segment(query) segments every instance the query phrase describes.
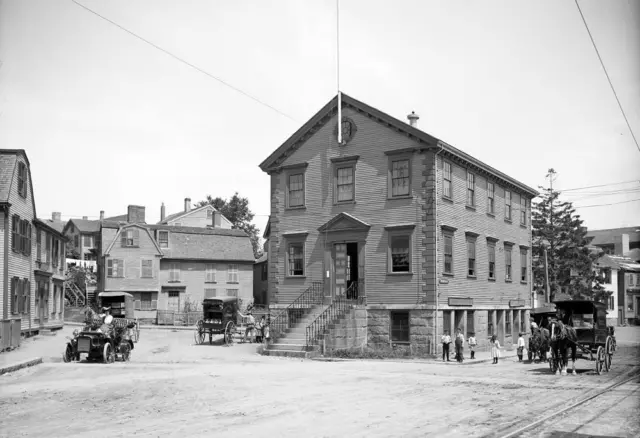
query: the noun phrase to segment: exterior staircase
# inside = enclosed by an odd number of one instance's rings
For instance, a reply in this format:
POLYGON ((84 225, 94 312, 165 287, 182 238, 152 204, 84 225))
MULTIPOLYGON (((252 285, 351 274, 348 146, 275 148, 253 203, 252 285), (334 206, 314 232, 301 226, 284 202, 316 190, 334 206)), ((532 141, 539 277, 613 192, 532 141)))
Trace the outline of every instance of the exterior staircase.
POLYGON ((307 327, 321 314, 327 309, 328 305, 316 305, 308 309, 303 317, 299 319, 287 329, 276 339, 274 343, 268 345, 267 349, 263 353, 264 355, 275 356, 284 356, 291 357, 308 358, 314 355, 319 351, 319 347, 315 346, 307 346, 307 327))

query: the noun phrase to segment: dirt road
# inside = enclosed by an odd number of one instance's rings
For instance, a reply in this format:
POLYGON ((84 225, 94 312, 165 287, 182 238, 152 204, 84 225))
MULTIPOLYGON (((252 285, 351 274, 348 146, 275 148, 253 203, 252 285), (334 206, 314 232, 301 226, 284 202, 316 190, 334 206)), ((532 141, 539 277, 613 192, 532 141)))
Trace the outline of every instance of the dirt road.
MULTIPOLYGON (((637 366, 638 348, 619 348, 612 372, 600 376, 593 374, 593 363, 581 360, 576 365, 582 372, 576 376, 551 376, 547 365, 518 363, 511 359, 496 365, 489 363, 470 366, 455 366, 438 363, 405 363, 362 361, 340 362, 317 362, 258 356, 253 345, 236 345, 230 348, 217 345, 194 346, 191 332, 145 332, 130 362, 107 365, 88 363, 48 363, 0 377, 0 437, 34 436, 69 437, 105 436, 196 437, 222 433, 236 437, 253 436, 383 437, 464 436, 479 437, 518 420, 530 419, 562 401, 602 385, 637 366)), ((625 408, 637 412, 640 403, 633 399, 625 408)))

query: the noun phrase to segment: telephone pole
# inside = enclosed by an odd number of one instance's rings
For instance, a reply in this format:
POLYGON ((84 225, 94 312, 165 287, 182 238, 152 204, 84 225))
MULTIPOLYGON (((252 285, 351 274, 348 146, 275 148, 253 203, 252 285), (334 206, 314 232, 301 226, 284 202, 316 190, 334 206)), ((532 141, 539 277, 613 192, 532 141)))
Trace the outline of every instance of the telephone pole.
MULTIPOLYGON (((549 180, 551 194, 550 195, 550 206, 549 223, 551 231, 551 237, 548 241, 552 257, 554 253, 554 236, 555 236, 553 220, 553 207, 555 199, 553 192, 553 183, 556 178, 557 172, 552 168, 550 168, 546 176, 549 180)), ((545 259, 545 267, 546 295, 547 302, 551 302, 552 296, 551 297, 550 284, 549 271, 548 266, 549 266, 546 247, 544 251, 545 259)))

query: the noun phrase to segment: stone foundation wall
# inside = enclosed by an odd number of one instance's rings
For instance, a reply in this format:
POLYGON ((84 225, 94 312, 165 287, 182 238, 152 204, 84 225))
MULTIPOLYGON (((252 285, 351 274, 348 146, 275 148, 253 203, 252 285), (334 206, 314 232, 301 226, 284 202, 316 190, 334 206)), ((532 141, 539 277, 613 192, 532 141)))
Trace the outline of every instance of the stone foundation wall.
POLYGON ((359 348, 367 344, 367 312, 363 306, 359 306, 349 312, 342 318, 331 326, 328 332, 325 336, 323 346, 325 352, 335 350, 359 348))
MULTIPOLYGON (((430 352, 434 328, 433 311, 429 310, 417 309, 419 310, 409 310, 409 346, 411 350, 417 353, 425 353, 430 352)), ((368 316, 367 320, 368 346, 372 348, 389 348, 393 346, 391 339, 391 310, 382 310, 376 309, 367 311, 368 316)), ((397 345, 404 345, 401 342, 397 345)))

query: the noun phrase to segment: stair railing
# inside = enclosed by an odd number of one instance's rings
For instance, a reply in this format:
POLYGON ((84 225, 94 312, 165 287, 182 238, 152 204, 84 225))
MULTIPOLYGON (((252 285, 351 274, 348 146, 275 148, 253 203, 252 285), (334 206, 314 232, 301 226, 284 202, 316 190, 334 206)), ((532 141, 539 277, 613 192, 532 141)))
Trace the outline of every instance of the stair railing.
POLYGON ((362 294, 358 293, 363 290, 362 285, 365 280, 361 279, 352 283, 347 289, 344 294, 340 294, 333 298, 332 302, 306 329, 306 343, 307 347, 314 345, 319 341, 320 337, 325 334, 330 324, 334 323, 337 319, 345 315, 348 311, 352 309, 354 305, 366 303, 366 297, 362 294))
POLYGON ((323 282, 312 282, 310 286, 288 306, 276 316, 269 319, 269 325, 270 337, 275 340, 279 337, 288 329, 300 321, 309 311, 313 307, 322 304, 324 299, 324 291, 323 282))

